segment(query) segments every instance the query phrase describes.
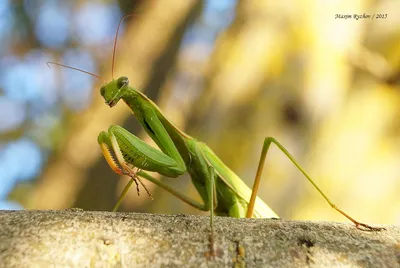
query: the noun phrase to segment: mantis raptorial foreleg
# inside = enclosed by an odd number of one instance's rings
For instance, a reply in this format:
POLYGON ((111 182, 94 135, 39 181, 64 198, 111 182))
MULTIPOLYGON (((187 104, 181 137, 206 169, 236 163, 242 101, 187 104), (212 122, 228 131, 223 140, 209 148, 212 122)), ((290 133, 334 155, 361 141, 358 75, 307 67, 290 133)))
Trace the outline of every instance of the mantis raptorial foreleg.
MULTIPOLYGON (((139 196, 139 187, 138 180, 150 197, 153 199, 150 193, 147 188, 136 174, 139 169, 135 172, 130 168, 125 160, 119 145, 111 128, 109 133, 103 131, 99 134, 98 139, 101 148, 104 156, 107 162, 114 172, 120 175, 126 175, 131 177, 131 181, 128 183, 129 187, 125 187, 125 189, 121 195, 125 196, 131 184, 134 182, 136 183, 137 192, 139 196), (115 160, 110 152, 111 147, 112 148, 116 158, 117 158, 117 162, 115 160)), ((119 206, 118 202, 114 209, 115 209, 119 206)))
MULTIPOLYGON (((135 148, 143 154, 140 157, 144 158, 144 163, 149 160, 146 154, 149 150, 153 152, 156 151, 158 156, 164 154, 141 141, 138 143, 137 137, 122 128, 118 126, 112 126, 108 133, 103 131, 98 135, 98 141, 104 156, 107 162, 114 172, 120 175, 126 175, 131 177, 131 179, 126 186, 119 198, 117 203, 112 211, 118 210, 117 209, 125 197, 128 190, 134 181, 138 187, 137 181, 139 181, 150 195, 145 186, 140 179, 140 177, 144 178, 163 188, 186 203, 200 210, 209 211, 210 207, 214 207, 213 203, 207 204, 208 203, 201 204, 188 196, 174 189, 165 183, 155 178, 148 173, 141 170, 133 171, 133 169, 128 161, 132 161, 132 157, 128 157, 128 152, 124 151, 119 144, 123 142, 121 137, 125 137, 124 142, 124 148, 129 148, 129 150, 135 148), (117 160, 115 160, 110 151, 111 148, 117 160), (126 137, 136 138, 134 139, 126 139, 126 137), (123 136, 119 134, 123 131, 123 136), (116 133, 115 129, 119 130, 116 133), (142 148, 137 148, 138 146, 142 148)), ((210 182, 211 185, 207 191, 210 195, 214 195, 213 202, 216 198, 213 188, 215 188, 214 178, 215 174, 214 169, 210 166, 209 171, 211 175, 210 182)))
POLYGON ((250 199, 246 216, 247 218, 251 218, 253 213, 256 198, 259 187, 259 184, 265 161, 268 150, 270 147, 271 143, 274 143, 290 160, 324 198, 332 208, 336 210, 355 224, 357 228, 363 227, 368 230, 377 231, 382 230, 382 228, 373 227, 355 220, 336 206, 330 200, 316 184, 311 178, 297 162, 292 155, 288 152, 284 146, 279 143, 276 139, 271 137, 265 138, 258 167, 252 190, 252 194, 250 199))

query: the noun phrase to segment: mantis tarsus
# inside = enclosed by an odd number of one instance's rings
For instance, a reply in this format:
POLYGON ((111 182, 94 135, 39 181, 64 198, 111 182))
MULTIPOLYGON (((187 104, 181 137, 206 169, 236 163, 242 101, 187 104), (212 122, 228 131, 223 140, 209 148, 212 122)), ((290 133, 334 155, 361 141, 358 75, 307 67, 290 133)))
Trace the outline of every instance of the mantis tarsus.
MULTIPOLYGON (((233 217, 278 218, 277 214, 262 201, 257 195, 260 180, 265 160, 269 147, 273 143, 282 151, 333 208, 354 223, 356 227, 364 230, 377 231, 384 229, 370 226, 357 221, 335 206, 319 188, 288 151, 275 139, 271 137, 265 138, 263 145, 260 159, 252 190, 232 171, 223 163, 207 145, 184 133, 165 117, 156 104, 141 92, 129 86, 128 78, 123 76, 104 84, 100 89, 100 93, 109 107, 113 107, 122 99, 129 107, 140 124, 157 145, 161 151, 150 146, 120 126, 111 126, 107 132, 103 131, 98 135, 98 142, 109 165, 117 174, 130 176, 131 180, 125 188, 113 210, 117 210, 132 183, 135 182, 139 193, 139 183, 147 190, 142 182, 141 178, 152 182, 168 191, 186 203, 200 210, 210 211, 211 245, 211 253, 214 253, 213 242, 213 222, 214 212, 219 215, 227 215, 233 217), (187 172, 191 177, 194 185, 202 198, 203 203, 198 202, 181 192, 177 191, 161 181, 155 178, 145 171, 153 171, 165 176, 175 178, 187 172)), ((120 24, 127 17, 132 15, 127 15, 121 19, 116 32, 112 62, 112 77, 114 72, 114 63, 116 43, 120 24)), ((47 62, 53 64, 80 71, 99 78, 99 76, 82 70, 57 63, 47 62)))

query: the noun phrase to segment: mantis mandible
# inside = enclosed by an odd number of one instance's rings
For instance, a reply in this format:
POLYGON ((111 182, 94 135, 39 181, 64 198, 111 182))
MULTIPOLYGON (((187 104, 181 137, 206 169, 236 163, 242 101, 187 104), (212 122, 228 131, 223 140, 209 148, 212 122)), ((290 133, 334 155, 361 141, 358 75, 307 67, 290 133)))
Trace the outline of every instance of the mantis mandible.
MULTIPOLYGON (((140 183, 151 197, 151 196, 141 179, 144 179, 158 185, 188 204, 200 210, 210 212, 210 253, 214 253, 213 238, 213 223, 214 213, 218 215, 226 215, 238 218, 279 218, 277 214, 266 204, 257 195, 266 156, 271 144, 275 144, 289 159, 323 197, 331 207, 353 222, 356 227, 365 230, 378 231, 384 228, 373 227, 357 221, 333 204, 281 143, 269 136, 264 139, 261 155, 252 190, 230 169, 226 166, 208 146, 180 130, 169 120, 165 117, 157 105, 144 94, 130 86, 128 78, 123 76, 102 85, 99 92, 109 107, 114 107, 121 99, 126 103, 139 123, 158 146, 160 150, 153 148, 125 129, 116 125, 111 126, 107 132, 103 131, 98 135, 98 143, 107 162, 114 172, 120 175, 129 175, 131 179, 125 188, 113 210, 116 211, 124 198, 130 186, 135 181, 138 193, 140 183), (167 177, 175 178, 187 172, 190 176, 195 187, 201 196, 203 203, 198 202, 185 194, 174 189, 163 182, 155 178, 145 171, 153 171, 167 177)), ((115 37, 112 64, 112 78, 114 73, 114 60, 118 33, 121 22, 132 14, 125 16, 120 20, 115 37)), ((100 76, 72 67, 52 62, 46 64, 52 64, 80 71, 101 79, 100 76)))

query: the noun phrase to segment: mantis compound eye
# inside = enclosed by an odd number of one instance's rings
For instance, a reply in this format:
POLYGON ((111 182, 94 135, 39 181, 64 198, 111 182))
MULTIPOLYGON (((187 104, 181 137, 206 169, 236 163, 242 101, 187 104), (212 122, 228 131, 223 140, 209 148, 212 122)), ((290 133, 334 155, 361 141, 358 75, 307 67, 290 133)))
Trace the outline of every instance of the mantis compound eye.
POLYGON ((105 88, 103 85, 100 89, 100 92, 101 96, 105 97, 104 96, 105 92, 105 88))
POLYGON ((129 84, 129 81, 127 77, 120 77, 117 82, 117 85, 118 89, 123 88, 121 87, 125 86, 129 84))

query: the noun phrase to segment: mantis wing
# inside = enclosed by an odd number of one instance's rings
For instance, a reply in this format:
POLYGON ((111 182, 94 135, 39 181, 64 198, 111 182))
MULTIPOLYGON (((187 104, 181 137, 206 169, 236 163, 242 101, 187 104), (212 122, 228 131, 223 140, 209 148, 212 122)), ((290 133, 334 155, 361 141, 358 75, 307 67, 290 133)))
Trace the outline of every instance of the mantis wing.
MULTIPOLYGON (((202 149, 204 156, 209 163, 215 170, 216 173, 223 182, 233 191, 248 204, 251 196, 251 191, 249 187, 231 170, 225 165, 207 145, 203 144, 202 149)), ((279 216, 264 202, 257 196, 255 206, 254 216, 258 218, 279 218, 279 216)))

